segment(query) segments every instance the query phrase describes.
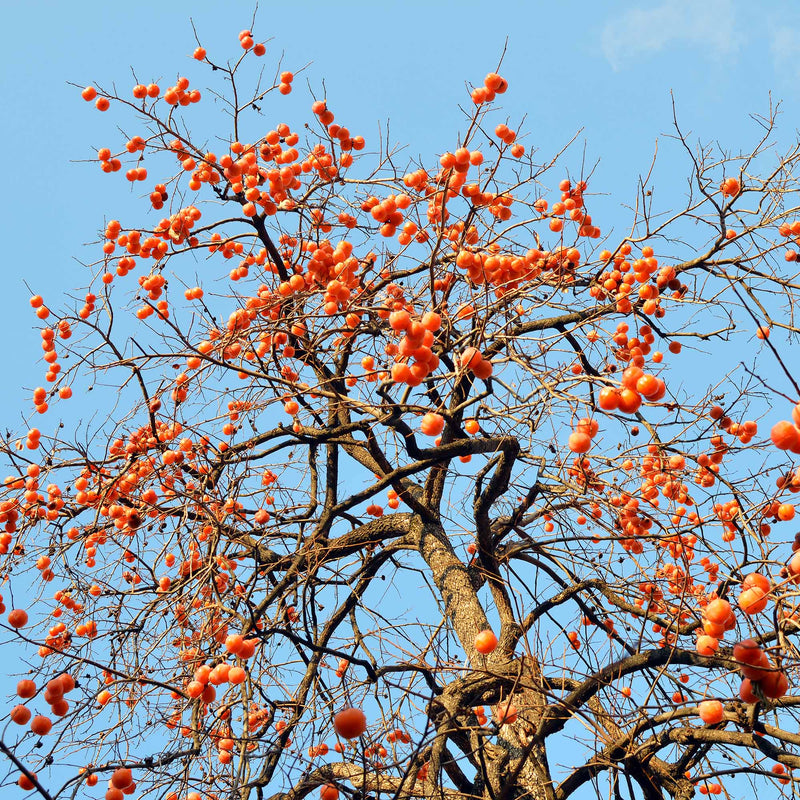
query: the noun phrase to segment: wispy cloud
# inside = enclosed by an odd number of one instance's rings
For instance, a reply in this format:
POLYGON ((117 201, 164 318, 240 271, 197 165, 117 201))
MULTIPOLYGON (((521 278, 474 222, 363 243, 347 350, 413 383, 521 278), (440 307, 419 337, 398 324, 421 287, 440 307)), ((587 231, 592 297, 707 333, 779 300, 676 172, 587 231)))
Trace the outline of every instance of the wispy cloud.
POLYGON ((652 54, 674 46, 687 45, 697 46, 702 53, 713 58, 728 57, 737 50, 741 42, 741 36, 736 27, 733 0, 667 0, 660 5, 629 9, 619 16, 608 21, 602 32, 602 46, 604 54, 615 70, 632 65, 652 54))
POLYGON ((783 82, 793 84, 800 78, 800 65, 797 60, 796 50, 797 40, 797 19, 793 19, 791 25, 787 25, 785 19, 780 27, 771 24, 770 50, 776 75, 783 82))

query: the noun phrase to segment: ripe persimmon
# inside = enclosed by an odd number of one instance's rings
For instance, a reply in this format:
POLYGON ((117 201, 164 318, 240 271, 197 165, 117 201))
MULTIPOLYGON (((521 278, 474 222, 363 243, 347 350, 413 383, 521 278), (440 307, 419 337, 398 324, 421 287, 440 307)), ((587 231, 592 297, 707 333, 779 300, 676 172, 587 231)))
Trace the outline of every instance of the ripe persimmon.
POLYGON ((27 625, 28 621, 28 615, 26 611, 22 609, 14 609, 8 613, 8 622, 11 627, 19 629, 27 625))
POLYGON ((739 663, 739 670, 742 675, 747 678, 754 681, 760 681, 767 676, 775 669, 766 652, 759 650, 758 659, 751 664, 743 663, 739 663))
POLYGON ((618 407, 620 411, 630 414, 638 410, 642 402, 641 397, 635 390, 628 388, 623 388, 618 395, 618 407))
POLYGON ((800 449, 800 432, 795 425, 787 421, 780 421, 773 426, 770 433, 770 437, 774 445, 781 450, 795 450, 800 449))
POLYGON ((259 641, 256 639, 245 639, 237 655, 244 660, 251 658, 254 655, 256 646, 259 641))
POLYGON ((742 591, 739 596, 738 601, 739 606, 745 614, 750 615, 758 613, 762 611, 767 607, 769 598, 766 592, 761 587, 750 587, 742 591))
POLYGON ((474 369, 483 359, 482 355, 478 349, 474 347, 468 347, 461 353, 460 360, 461 366, 465 368, 474 369))
POLYGON ((422 433, 428 436, 438 436, 443 430, 445 422, 444 418, 440 415, 430 411, 423 416, 420 426, 422 433))
POLYGON ((480 653, 486 655, 494 651, 498 643, 497 637, 491 629, 485 629, 478 633, 474 641, 475 649, 480 653))
POLYGON ((776 669, 773 670, 760 681, 761 689, 765 696, 771 699, 778 699, 787 693, 789 686, 788 679, 784 672, 776 669))
POLYGON ((230 668, 228 675, 228 682, 233 685, 243 684, 246 679, 246 671, 241 667, 235 666, 230 668))
POLYGON ((718 598, 708 604, 704 611, 704 617, 714 623, 721 624, 727 620, 732 610, 730 603, 724 599, 718 598))
POLYGON ((67 700, 62 698, 57 700, 52 703, 50 709, 52 714, 56 716, 61 717, 65 716, 69 711, 70 706, 67 700))
POLYGON ((120 767, 113 772, 111 779, 111 785, 118 789, 123 790, 133 783, 133 777, 131 769, 123 767, 120 767))
POLYGON ((617 408, 619 404, 619 393, 614 387, 603 387, 598 394, 598 404, 601 409, 606 410, 613 410, 617 408))
POLYGON ((487 380, 493 373, 493 365, 491 361, 487 359, 483 359, 472 368, 474 376, 482 380, 487 380))
POLYGON ((701 719, 707 724, 718 724, 724 717, 724 711, 723 704, 718 700, 707 700, 701 702, 698 706, 698 712, 701 719))
POLYGON ((571 433, 568 439, 568 447, 572 452, 581 454, 587 452, 591 448, 592 442, 590 435, 584 431, 576 430, 571 433))
POLYGON ((358 708, 351 707, 338 712, 334 717, 333 723, 335 732, 344 739, 354 739, 359 737, 367 730, 367 722, 365 714, 358 708))
MULTIPOLYGON (((31 790, 35 788, 35 784, 25 773, 21 773, 17 779, 17 783, 22 789, 27 791, 31 790)), ((30 775, 37 780, 37 774, 29 770, 30 775)))
POLYGON ((42 736, 48 734, 52 728, 52 722, 48 717, 41 715, 37 715, 31 720, 30 727, 31 731, 36 734, 42 736))
POLYGON ((10 717, 13 722, 19 725, 25 725, 31 720, 31 711, 27 706, 21 705, 16 705, 11 709, 10 717))
POLYGON ((704 634, 698 637, 696 645, 696 651, 701 655, 705 655, 709 656, 714 654, 717 650, 719 646, 719 641, 716 637, 704 634))
POLYGON ((510 703, 510 701, 505 701, 500 703, 493 708, 493 719, 497 725, 501 725, 512 724, 518 720, 518 712, 516 706, 510 703))

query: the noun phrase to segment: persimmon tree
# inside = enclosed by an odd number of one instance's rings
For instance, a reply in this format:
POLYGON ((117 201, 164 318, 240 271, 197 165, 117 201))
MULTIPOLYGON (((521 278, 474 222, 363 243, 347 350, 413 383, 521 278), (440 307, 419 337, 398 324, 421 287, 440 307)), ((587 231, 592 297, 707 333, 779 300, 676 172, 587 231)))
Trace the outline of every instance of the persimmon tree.
POLYGON ((310 98, 307 118, 283 122, 282 97, 292 91, 294 74, 258 61, 268 49, 243 30, 237 58, 193 52, 214 83, 201 93, 185 78, 115 92, 98 84, 76 92, 125 131, 98 151, 96 167, 109 175, 109 210, 126 179, 141 194, 138 218, 102 220, 78 303, 35 286, 30 305, 42 337, 43 379, 25 413, 28 429, 1 439, 7 472, 0 499, 5 670, 19 683, 3 714, 4 780, 46 798, 344 798, 689 797, 752 785, 771 796, 790 790, 800 759, 796 587, 800 570, 792 497, 800 486, 800 393, 788 353, 796 338, 799 148, 773 148, 775 113, 759 120, 755 143, 738 153, 692 144, 676 125, 674 163, 685 165, 686 183, 660 208, 652 174, 613 208, 591 175, 569 169, 570 150, 542 158, 523 143, 498 102, 508 82, 493 71, 465 97, 463 129, 419 164, 335 119, 336 99, 310 98), (215 104, 200 118, 194 105, 215 104))

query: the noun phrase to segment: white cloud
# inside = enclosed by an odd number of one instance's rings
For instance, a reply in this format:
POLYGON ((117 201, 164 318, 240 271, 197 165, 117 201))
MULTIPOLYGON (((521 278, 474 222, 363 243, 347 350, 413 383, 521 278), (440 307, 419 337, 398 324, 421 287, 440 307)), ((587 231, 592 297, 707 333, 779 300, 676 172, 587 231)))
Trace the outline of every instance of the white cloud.
POLYGON ((602 46, 604 54, 615 70, 631 65, 654 53, 675 46, 694 45, 705 55, 717 58, 730 57, 738 48, 741 43, 741 37, 736 28, 733 0, 666 0, 660 5, 642 8, 634 8, 607 22, 602 32, 602 46))

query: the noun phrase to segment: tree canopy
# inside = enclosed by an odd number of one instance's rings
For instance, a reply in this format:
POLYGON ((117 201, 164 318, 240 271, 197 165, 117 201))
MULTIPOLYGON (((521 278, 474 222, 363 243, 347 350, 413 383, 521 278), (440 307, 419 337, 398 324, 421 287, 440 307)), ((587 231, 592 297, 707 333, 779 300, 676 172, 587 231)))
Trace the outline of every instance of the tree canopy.
POLYGON ((294 74, 277 64, 250 30, 232 57, 195 49, 212 82, 200 92, 187 78, 112 91, 103 81, 75 92, 99 111, 117 115, 120 135, 97 152, 93 167, 109 174, 109 216, 97 230, 79 299, 50 297, 45 285, 29 301, 41 335, 43 380, 26 412, 30 428, 0 438, 7 476, 0 490, 0 574, 4 582, 3 653, 19 684, 4 711, 5 780, 46 798, 165 798, 169 800, 403 798, 564 800, 569 797, 687 798, 730 790, 789 791, 800 761, 797 581, 800 571, 793 496, 800 488, 800 391, 788 353, 796 338, 799 146, 775 150, 775 112, 759 119, 755 143, 735 153, 691 142, 675 120, 674 143, 685 167, 682 201, 661 207, 651 168, 633 197, 614 198, 613 219, 601 185, 570 149, 541 155, 497 103, 510 88, 499 66, 463 96, 463 126, 439 152, 414 161, 388 141, 350 130, 335 116, 336 98, 310 97, 307 118, 282 122, 281 97, 294 91, 294 74), (115 219, 113 196, 126 182, 140 195, 138 219, 115 219), (195 104, 214 107, 197 122, 195 104))

